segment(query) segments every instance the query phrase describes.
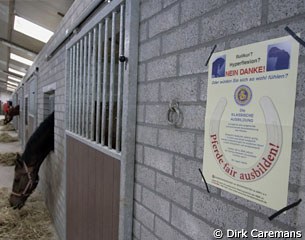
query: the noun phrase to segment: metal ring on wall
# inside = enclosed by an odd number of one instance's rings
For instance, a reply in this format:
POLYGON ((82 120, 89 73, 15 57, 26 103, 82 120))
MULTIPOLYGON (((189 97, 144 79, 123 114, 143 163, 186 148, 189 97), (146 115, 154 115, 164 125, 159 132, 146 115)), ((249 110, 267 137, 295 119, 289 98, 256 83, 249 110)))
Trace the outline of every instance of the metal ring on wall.
POLYGON ((172 125, 177 126, 178 122, 179 123, 181 116, 181 111, 180 111, 178 102, 174 100, 172 100, 169 105, 169 109, 167 115, 167 119, 169 124, 172 125))

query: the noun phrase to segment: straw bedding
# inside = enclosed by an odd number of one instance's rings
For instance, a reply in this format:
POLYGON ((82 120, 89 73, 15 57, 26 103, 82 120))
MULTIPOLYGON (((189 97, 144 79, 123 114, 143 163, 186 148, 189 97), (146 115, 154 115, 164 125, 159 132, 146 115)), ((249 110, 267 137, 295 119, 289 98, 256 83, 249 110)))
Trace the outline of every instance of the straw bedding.
POLYGON ((0 153, 0 164, 4 165, 5 166, 11 166, 15 165, 15 162, 17 153, 7 152, 9 153, 0 153))
POLYGON ((13 137, 7 133, 1 133, 0 136, 0 142, 5 143, 13 142, 18 141, 18 138, 17 137, 13 137))
POLYGON ((3 131, 15 131, 15 129, 13 125, 9 123, 9 124, 2 126, 0 130, 3 131))
POLYGON ((28 240, 46 240, 55 239, 53 229, 51 228, 51 224, 50 217, 41 197, 36 193, 29 197, 24 207, 20 210, 15 210, 10 207, 8 202, 9 194, 9 190, 6 188, 0 188, 0 240, 13 240, 17 239, 28 240))

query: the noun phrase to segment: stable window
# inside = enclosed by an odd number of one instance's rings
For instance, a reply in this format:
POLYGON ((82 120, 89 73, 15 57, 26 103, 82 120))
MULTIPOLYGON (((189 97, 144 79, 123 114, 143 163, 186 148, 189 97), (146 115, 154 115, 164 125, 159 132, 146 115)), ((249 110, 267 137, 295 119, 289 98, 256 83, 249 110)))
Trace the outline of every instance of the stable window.
POLYGON ((56 83, 55 83, 48 85, 44 87, 43 88, 43 113, 44 119, 48 117, 51 113, 55 111, 55 95, 56 83))
POLYGON ((54 111, 55 103, 55 91, 49 91, 51 92, 44 93, 44 98, 43 102, 44 102, 43 108, 43 112, 44 120, 48 116, 54 111))
MULTIPOLYGON (((49 85, 43 88, 43 119, 46 119, 51 113, 55 111, 55 93, 56 83, 49 85)), ((53 141, 54 143, 54 138, 53 141)))
POLYGON ((28 108, 29 114, 30 114, 34 117, 36 117, 36 113, 37 109, 36 103, 37 93, 36 94, 37 88, 37 80, 38 79, 34 78, 29 82, 29 110, 28 108))

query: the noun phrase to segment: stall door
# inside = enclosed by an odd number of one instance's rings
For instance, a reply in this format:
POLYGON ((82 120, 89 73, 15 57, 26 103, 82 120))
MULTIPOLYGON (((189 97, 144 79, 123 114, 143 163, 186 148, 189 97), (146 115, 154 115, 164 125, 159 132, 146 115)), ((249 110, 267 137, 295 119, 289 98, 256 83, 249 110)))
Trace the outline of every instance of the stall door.
POLYGON ((131 14, 137 8, 132 8, 131 1, 116 0, 105 3, 104 7, 93 17, 67 45, 67 73, 66 84, 67 88, 66 97, 67 109, 66 136, 67 184, 67 240, 100 240, 131 239, 133 170, 135 140, 134 136, 135 126, 136 74, 131 78, 132 69, 136 69, 137 52, 130 53, 129 44, 137 42, 137 32, 130 38, 129 26, 131 14), (127 164, 130 174, 126 174, 127 164), (127 53, 130 59, 127 66, 127 53))

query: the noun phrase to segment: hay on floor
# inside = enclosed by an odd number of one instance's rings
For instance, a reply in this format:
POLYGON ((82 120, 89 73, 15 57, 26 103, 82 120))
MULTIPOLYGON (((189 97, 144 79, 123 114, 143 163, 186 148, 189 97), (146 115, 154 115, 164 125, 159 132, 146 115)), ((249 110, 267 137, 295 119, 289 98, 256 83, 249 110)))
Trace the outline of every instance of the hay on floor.
POLYGON ((4 119, 1 119, 0 122, 0 126, 4 126, 4 119))
POLYGON ((13 142, 18 141, 18 138, 17 137, 13 137, 7 133, 1 133, 0 136, 0 142, 5 143, 13 142))
POLYGON ((3 126, 3 128, 2 126, 0 130, 5 131, 15 131, 15 129, 13 125, 9 123, 6 125, 3 126))
POLYGON ((0 164, 7 166, 11 166, 15 165, 15 161, 16 159, 17 153, 14 153, 11 152, 7 153, 0 153, 0 164))
POLYGON ((51 228, 51 224, 50 216, 45 206, 41 197, 35 194, 37 196, 30 196, 25 205, 21 210, 15 210, 10 207, 8 202, 9 196, 9 190, 6 188, 0 188, 0 240, 13 240, 17 239, 30 240, 47 240, 54 239, 54 233, 51 228))

